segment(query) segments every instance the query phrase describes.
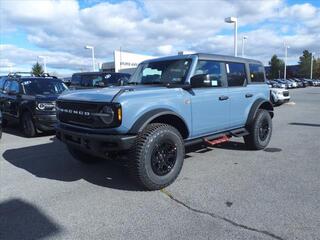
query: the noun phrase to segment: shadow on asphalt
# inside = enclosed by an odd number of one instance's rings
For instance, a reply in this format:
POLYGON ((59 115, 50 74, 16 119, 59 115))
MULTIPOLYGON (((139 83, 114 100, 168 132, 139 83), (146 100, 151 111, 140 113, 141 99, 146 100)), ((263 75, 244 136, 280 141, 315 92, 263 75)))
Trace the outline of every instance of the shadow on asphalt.
MULTIPOLYGON (((85 164, 76 160, 69 154, 64 145, 54 138, 51 138, 52 142, 48 143, 16 149, 12 149, 6 150, 3 154, 4 159, 17 167, 23 169, 40 178, 44 178, 61 181, 70 182, 82 179, 93 184, 114 189, 133 191, 138 191, 143 190, 130 178, 128 169, 124 163, 131 160, 129 158, 125 161, 120 158, 100 161, 94 164, 85 164)), ((194 152, 200 154, 211 151, 215 148, 218 148, 232 150, 251 151, 246 148, 244 143, 230 141, 224 144, 216 145, 213 149, 202 144, 197 145, 186 148, 186 159, 191 157, 188 153, 194 152)))
POLYGON ((85 164, 73 159, 66 149, 65 146, 54 138, 52 138, 53 142, 45 144, 38 145, 16 149, 12 149, 6 150, 3 154, 4 159, 17 167, 23 169, 40 178, 44 178, 61 181, 70 182, 83 179, 93 184, 105 187, 116 189, 136 191, 141 190, 128 176, 128 169, 118 162, 118 159, 101 161, 94 164, 85 164))
POLYGON ((293 122, 288 124, 290 125, 305 126, 316 127, 320 127, 320 124, 307 123, 303 123, 293 122))
POLYGON ((19 199, 13 199, 0 203, 0 238, 8 240, 27 239, 43 239, 47 237, 52 237, 61 232, 61 228, 48 217, 37 208, 31 204, 19 199))
MULTIPOLYGON (((13 135, 20 137, 26 138, 28 137, 25 137, 23 133, 21 131, 19 126, 18 125, 14 125, 12 124, 8 126, 7 125, 4 129, 3 127, 3 132, 8 134, 13 135)), ((38 132, 37 136, 35 137, 40 137, 54 135, 55 133, 55 131, 50 131, 46 132, 38 132)))

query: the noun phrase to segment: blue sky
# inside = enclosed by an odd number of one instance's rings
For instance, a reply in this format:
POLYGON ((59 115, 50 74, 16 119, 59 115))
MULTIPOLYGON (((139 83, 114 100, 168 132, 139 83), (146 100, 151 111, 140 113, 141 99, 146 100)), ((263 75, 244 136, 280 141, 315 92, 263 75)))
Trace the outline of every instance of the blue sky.
POLYGON ((1 0, 0 9, 0 74, 6 73, 11 67, 15 70, 29 70, 36 61, 39 55, 46 56, 49 71, 64 75, 77 71, 90 69, 90 52, 82 47, 88 44, 95 46, 97 62, 101 63, 112 59, 113 51, 120 48, 132 52, 158 56, 163 55, 173 55, 182 50, 186 50, 231 55, 233 50, 233 33, 232 24, 224 23, 224 18, 230 16, 237 16, 239 21, 238 38, 238 52, 241 52, 241 42, 243 35, 248 37, 245 47, 245 56, 263 61, 266 65, 273 54, 283 57, 284 52, 283 43, 290 45, 288 62, 294 65, 305 48, 320 55, 320 1, 282 0, 251 1, 219 0, 205 1, 187 0, 183 1, 179 0, 165 1, 156 0, 120 1, 113 0, 109 1, 91 0, 78 1, 74 0, 57 1, 53 0, 34 1, 30 0, 20 1, 1 0))

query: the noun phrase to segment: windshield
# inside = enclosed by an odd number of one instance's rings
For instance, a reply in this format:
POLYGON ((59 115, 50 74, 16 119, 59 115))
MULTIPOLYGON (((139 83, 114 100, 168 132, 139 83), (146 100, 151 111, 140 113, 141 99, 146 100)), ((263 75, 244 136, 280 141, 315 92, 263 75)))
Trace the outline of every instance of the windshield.
POLYGON ((49 79, 35 79, 31 80, 27 80, 23 82, 22 81, 22 86, 23 86, 27 95, 45 95, 60 94, 64 91, 68 89, 66 86, 62 81, 49 79))
POLYGON ((192 61, 192 59, 181 59, 177 60, 169 60, 154 62, 148 62, 140 64, 128 83, 131 84, 183 84, 186 78, 192 61))
POLYGON ((99 73, 97 74, 74 74, 72 77, 72 83, 76 85, 79 85, 83 87, 94 87, 98 85, 99 85, 100 82, 102 82, 106 85, 118 84, 120 78, 125 77, 123 78, 128 78, 128 76, 124 75, 124 76, 117 74, 105 74, 99 73))

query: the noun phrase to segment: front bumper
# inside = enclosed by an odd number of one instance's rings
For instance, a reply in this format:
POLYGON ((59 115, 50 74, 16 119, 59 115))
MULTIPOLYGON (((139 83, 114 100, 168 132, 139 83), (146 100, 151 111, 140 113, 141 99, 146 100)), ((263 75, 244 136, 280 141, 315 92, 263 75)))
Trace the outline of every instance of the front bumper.
POLYGON ((136 135, 114 135, 100 134, 85 132, 77 132, 69 130, 64 128, 60 125, 56 125, 56 134, 57 138, 66 144, 73 147, 96 156, 102 157, 106 157, 109 151, 110 152, 128 150, 132 147, 136 139, 136 135))
POLYGON ((34 118, 35 124, 38 129, 42 131, 51 131, 55 129, 55 126, 57 122, 57 118, 55 114, 46 115, 44 114, 37 114, 39 115, 35 115, 34 118))

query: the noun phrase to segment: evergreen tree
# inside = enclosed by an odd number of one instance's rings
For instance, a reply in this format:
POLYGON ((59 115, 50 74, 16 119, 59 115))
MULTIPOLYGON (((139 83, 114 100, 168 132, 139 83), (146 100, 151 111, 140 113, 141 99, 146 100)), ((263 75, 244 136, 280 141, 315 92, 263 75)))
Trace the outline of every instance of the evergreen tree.
MULTIPOLYGON (((299 73, 300 77, 309 78, 310 78, 311 68, 311 59, 312 53, 307 50, 304 50, 303 53, 303 55, 299 57, 299 73)), ((315 76, 317 65, 317 63, 315 59, 313 59, 313 76, 315 76)))
POLYGON ((270 61, 269 60, 270 70, 270 74, 269 76, 272 80, 273 79, 279 78, 279 71, 282 78, 284 70, 284 61, 278 58, 277 55, 273 55, 270 61))
POLYGON ((36 76, 41 76, 44 72, 42 65, 40 65, 37 61, 37 63, 33 65, 32 70, 32 74, 36 76))

